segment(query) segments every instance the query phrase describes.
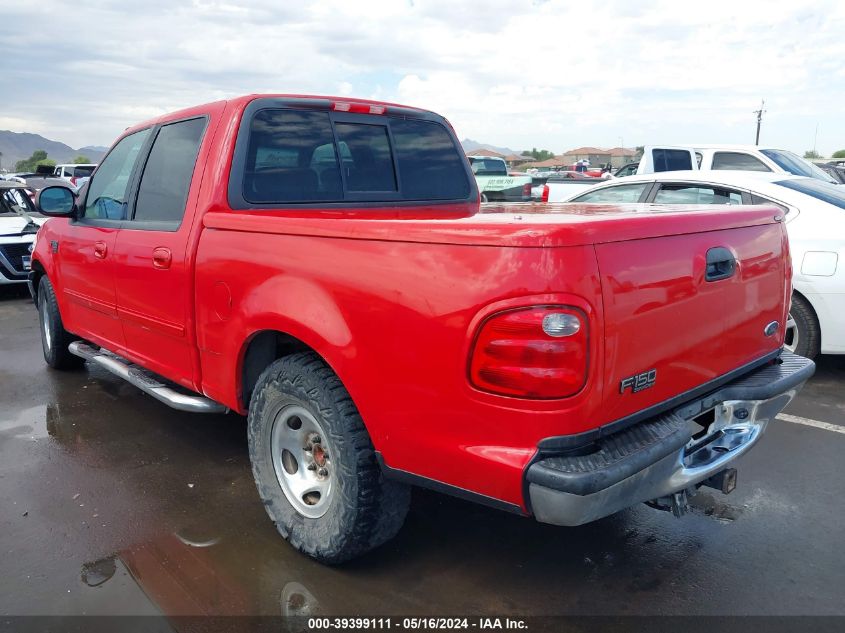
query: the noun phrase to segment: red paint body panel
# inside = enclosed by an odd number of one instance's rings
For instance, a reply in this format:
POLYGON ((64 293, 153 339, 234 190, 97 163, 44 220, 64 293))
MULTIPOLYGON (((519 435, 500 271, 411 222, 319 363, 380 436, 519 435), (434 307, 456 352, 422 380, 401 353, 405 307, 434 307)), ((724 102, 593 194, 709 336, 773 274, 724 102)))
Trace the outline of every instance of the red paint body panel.
POLYGON ((292 335, 314 349, 332 366, 352 395, 376 446, 389 466, 524 507, 523 470, 544 438, 586 431, 668 398, 764 355, 782 344, 782 333, 767 340, 761 332, 768 321, 785 319, 789 269, 784 227, 766 207, 678 208, 673 207, 518 204, 480 207, 474 203, 373 208, 323 208, 234 211, 228 205, 228 187, 236 136, 250 96, 187 110, 128 129, 198 115, 210 117, 182 226, 174 232, 119 230, 82 236, 74 222, 51 220, 42 228, 34 258, 53 271, 50 240, 61 241, 58 269, 53 274, 67 328, 239 411, 245 412, 241 380, 244 351, 256 334, 270 329, 292 335), (587 377, 580 391, 566 398, 543 400, 498 395, 474 388, 469 381, 470 350, 480 323, 500 311, 539 305, 572 305, 585 315, 588 332, 587 377), (719 245, 733 250, 740 264, 736 277, 716 283, 703 282, 704 252, 719 245), (656 386, 632 396, 618 394, 621 378, 657 367, 656 386), (107 240, 113 258, 93 262, 93 241, 107 240), (169 268, 153 253, 163 248, 171 252, 169 268), (103 308, 96 310, 73 293, 103 308))
MULTIPOLYGON (((118 229, 104 227, 90 228, 71 225, 65 220, 60 220, 65 229, 59 243, 59 251, 53 255, 58 263, 59 274, 64 283, 56 289, 65 320, 78 325, 76 332, 82 336, 100 342, 111 349, 122 348, 124 344, 123 330, 117 316, 115 282, 114 251, 118 229)), ((49 240, 43 240, 38 246, 49 247, 49 240)), ((39 231, 39 238, 47 237, 39 231)))

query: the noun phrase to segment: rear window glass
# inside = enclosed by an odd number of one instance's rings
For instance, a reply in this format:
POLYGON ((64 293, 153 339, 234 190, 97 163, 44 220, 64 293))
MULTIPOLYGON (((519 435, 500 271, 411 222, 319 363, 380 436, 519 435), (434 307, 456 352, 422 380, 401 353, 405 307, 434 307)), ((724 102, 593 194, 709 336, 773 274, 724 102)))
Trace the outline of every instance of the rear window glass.
POLYGON ((268 109, 257 112, 251 123, 243 188, 244 200, 256 203, 285 202, 337 201, 343 200, 338 162, 333 147, 334 138, 328 113, 277 109, 268 109), (324 150, 315 158, 315 150, 328 145, 329 151, 324 150))
POLYGON ((324 111, 303 111, 284 109, 264 109, 257 111, 251 122, 245 159, 242 196, 246 202, 258 204, 359 201, 414 200, 446 200, 467 199, 471 190, 463 157, 445 128, 438 123, 409 119, 382 117, 352 121, 338 117, 324 111))
POLYGON ((654 168, 655 172, 669 171, 688 170, 692 169, 692 162, 690 152, 684 150, 664 149, 653 149, 652 153, 654 168))
POLYGON ((72 172, 73 177, 90 177, 96 167, 90 166, 85 166, 83 167, 73 167, 72 172))
POLYGON ((802 178, 779 181, 774 184, 802 193, 837 207, 841 209, 845 209, 845 186, 826 182, 810 178, 802 178))
POLYGON ((342 166, 346 180, 347 190, 353 192, 366 192, 397 191, 397 185, 390 145, 389 136, 386 126, 353 123, 336 123, 335 128, 341 147, 348 150, 348 158, 343 155, 347 153, 342 150, 342 166))
POLYGON ((762 149, 760 152, 769 158, 783 170, 790 174, 818 179, 824 181, 832 182, 833 178, 817 167, 794 153, 783 150, 762 149))
POLYGON ((651 183, 634 183, 608 187, 586 193, 572 200, 573 202, 596 203, 637 203, 645 190, 651 183))
POLYGON ((403 198, 410 200, 449 200, 466 198, 470 193, 470 185, 467 177, 463 156, 459 153, 446 129, 438 123, 407 119, 394 119, 391 123, 391 127, 401 179, 403 198))
POLYGON ((760 160, 749 154, 738 152, 716 152, 713 157, 712 166, 712 170, 732 170, 751 171, 770 172, 771 170, 760 160))
POLYGON ((507 176, 507 168, 505 162, 501 160, 477 158, 471 157, 470 160, 473 173, 477 175, 498 175, 507 176))

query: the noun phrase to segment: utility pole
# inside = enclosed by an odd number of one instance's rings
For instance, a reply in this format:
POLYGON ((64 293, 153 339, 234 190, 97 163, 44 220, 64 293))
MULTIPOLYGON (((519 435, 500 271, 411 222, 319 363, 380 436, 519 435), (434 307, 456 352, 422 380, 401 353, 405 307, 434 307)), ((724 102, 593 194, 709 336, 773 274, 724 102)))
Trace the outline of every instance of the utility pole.
POLYGON ((816 148, 817 146, 817 138, 819 125, 817 121, 817 123, 815 131, 813 147, 813 155, 817 154, 816 148))
POLYGON ((762 100, 760 109, 753 112, 757 115, 757 123, 756 134, 755 145, 759 145, 760 131, 761 127, 762 115, 765 111, 764 107, 765 105, 765 100, 762 100))

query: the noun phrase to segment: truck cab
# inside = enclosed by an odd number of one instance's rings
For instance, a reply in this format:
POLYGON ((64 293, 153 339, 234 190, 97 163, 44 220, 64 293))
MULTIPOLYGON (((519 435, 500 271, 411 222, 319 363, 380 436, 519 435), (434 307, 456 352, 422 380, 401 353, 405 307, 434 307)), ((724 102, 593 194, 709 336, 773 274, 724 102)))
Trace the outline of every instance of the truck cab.
POLYGON ((636 174, 647 174, 659 172, 690 170, 721 170, 763 172, 789 174, 814 178, 828 182, 836 182, 831 176, 810 162, 789 151, 770 146, 698 144, 700 145, 674 146, 667 145, 655 146, 645 146, 636 174))

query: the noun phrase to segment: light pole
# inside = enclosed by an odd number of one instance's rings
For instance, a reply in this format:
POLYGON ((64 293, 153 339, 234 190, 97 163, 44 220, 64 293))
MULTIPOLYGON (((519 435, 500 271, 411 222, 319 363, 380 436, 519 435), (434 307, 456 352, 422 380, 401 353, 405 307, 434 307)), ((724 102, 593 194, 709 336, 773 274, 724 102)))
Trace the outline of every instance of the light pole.
POLYGON ((760 131, 761 127, 762 115, 765 111, 764 108, 765 100, 761 100, 761 106, 759 110, 754 111, 757 115, 757 123, 756 134, 755 145, 759 145, 760 131))

